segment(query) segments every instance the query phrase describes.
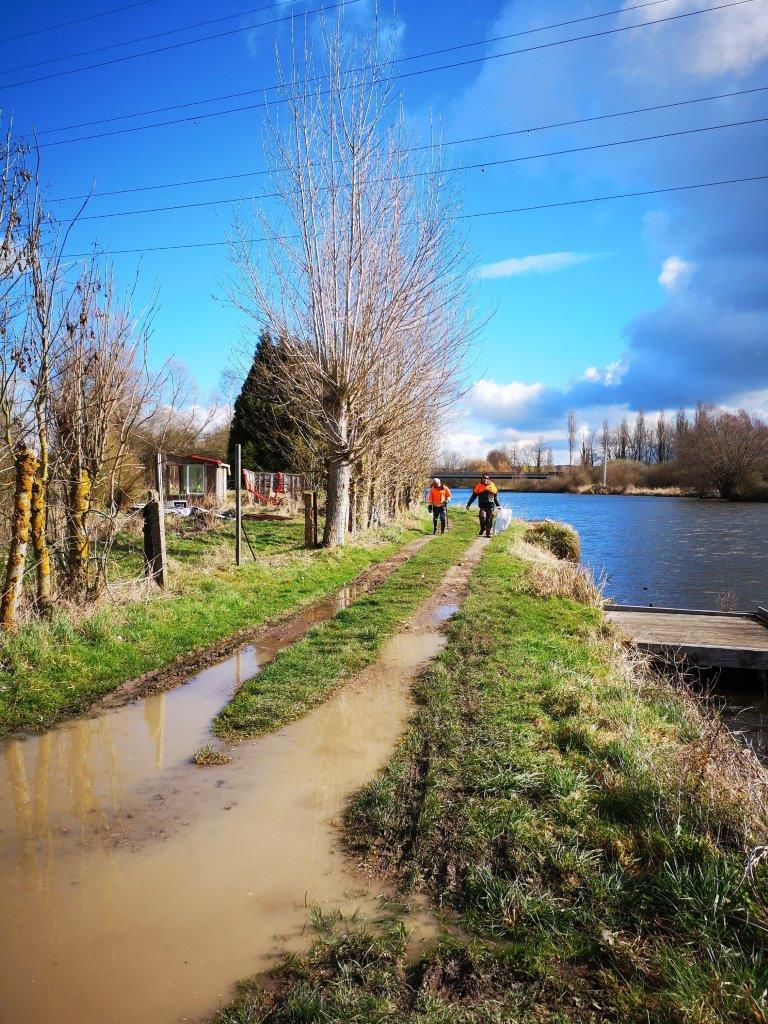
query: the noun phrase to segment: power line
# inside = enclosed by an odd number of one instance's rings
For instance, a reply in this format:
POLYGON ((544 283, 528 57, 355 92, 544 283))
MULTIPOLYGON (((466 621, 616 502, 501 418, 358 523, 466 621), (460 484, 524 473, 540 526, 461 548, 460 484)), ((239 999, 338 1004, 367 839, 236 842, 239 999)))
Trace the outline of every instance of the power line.
MULTIPOLYGON (((488 168, 508 165, 556 156, 587 152, 607 148, 692 135, 728 128, 754 125, 768 122, 768 116, 716 125, 700 127, 581 146, 540 153, 523 155, 461 165, 447 169, 453 173, 471 170, 484 170, 488 168)), ((224 205, 231 205, 241 202, 257 201, 279 197, 279 193, 273 192, 228 199, 208 200, 150 208, 145 208, 86 215, 78 218, 83 221, 110 219, 121 217, 151 214, 224 205)), ((403 179, 442 174, 446 172, 442 169, 404 174, 403 179)))
MULTIPOLYGON (((59 56, 11 68, 3 68, 0 73, 6 74, 39 67, 115 49, 119 47, 132 45, 207 26, 269 10, 274 10, 272 3, 268 3, 261 6, 232 14, 189 24, 175 28, 112 43, 101 46, 59 56)), ((656 2, 670 2, 670 0, 656 0, 656 2)), ((154 2, 154 0, 145 0, 145 2, 154 2)))
POLYGON ((136 2, 90 15, 68 21, 28 31, 11 36, 0 38, 0 44, 44 33, 58 29, 98 19, 110 15, 131 9, 157 2, 157 0, 139 0, 136 2))
POLYGON ((610 195, 527 206, 460 215, 456 219, 474 219, 566 207, 621 199, 643 197, 668 193, 753 182, 768 181, 768 174, 761 175, 668 187, 610 195))
MULTIPOLYGON (((672 2, 672 0, 650 0, 644 3, 529 29, 518 31, 437 50, 408 55, 393 59, 396 63, 419 59, 437 54, 484 45, 580 23, 586 22, 672 2)), ((86 50, 51 58, 35 63, 4 69, 0 73, 5 74, 89 55, 126 45, 131 45, 252 14, 267 8, 260 7, 234 14, 191 24, 86 50)), ((79 128, 135 116, 143 116, 220 100, 238 98, 244 95, 251 95, 261 90, 249 90, 219 97, 127 114, 40 132, 73 130, 79 128)))
MULTIPOLYGON (((267 21, 208 35, 191 40, 182 41, 136 54, 117 57, 83 67, 73 68, 3 85, 1 89, 10 89, 63 77, 85 71, 101 68, 151 55, 162 53, 201 43, 241 34, 256 28, 269 26, 293 19, 296 15, 292 13, 287 15, 267 21)), ((303 12, 305 15, 327 10, 350 6, 360 2, 360 0, 337 0, 339 1, 326 7, 322 7, 303 12)), ((740 2, 749 2, 749 0, 740 0, 740 2)))
MULTIPOLYGON (((508 215, 624 199, 642 197, 738 184, 768 181, 768 174, 659 188, 646 190, 569 200, 498 210, 484 211, 460 215, 456 218, 462 220, 508 215)), ((109 256, 204 248, 222 247, 229 244, 228 240, 214 241, 117 250, 110 251, 109 256)), ((67 254, 66 259, 75 259, 89 257, 91 253, 67 254)), ((246 240, 251 244, 271 240, 266 238, 246 240)))
MULTIPOLYGON (((609 36, 659 24, 671 22, 755 2, 755 0, 729 0, 729 2, 716 7, 706 8, 627 26, 621 26, 562 40, 552 41, 517 49, 427 68, 401 72, 382 80, 382 84, 447 70, 454 70, 459 68, 591 39, 609 36)), ((260 109, 285 102, 285 99, 273 99, 251 104, 136 126, 131 126, 74 138, 41 143, 39 149, 87 141, 91 141, 158 128, 200 121, 215 117, 260 109)), ((278 84, 258 90, 264 92, 280 88, 278 84)), ((335 5, 342 7, 344 0, 335 5)))
MULTIPOLYGON (((564 121, 544 124, 478 136, 449 140, 442 145, 450 146, 487 141, 558 128, 575 126, 615 118, 669 109, 768 91, 768 85, 747 89, 671 102, 564 121)), ((275 172, 269 169, 258 169, 252 171, 242 172, 203 178, 192 179, 90 193, 83 195, 55 198, 49 201, 56 203, 117 196, 194 185, 217 183, 266 175, 275 172)), ((412 151, 430 148, 431 144, 414 147, 412 151)))

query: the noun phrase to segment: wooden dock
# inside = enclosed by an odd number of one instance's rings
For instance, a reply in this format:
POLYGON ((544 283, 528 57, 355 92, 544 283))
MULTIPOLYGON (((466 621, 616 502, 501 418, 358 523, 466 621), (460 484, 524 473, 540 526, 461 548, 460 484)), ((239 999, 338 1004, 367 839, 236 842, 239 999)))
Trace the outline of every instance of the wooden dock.
POLYGON ((637 606, 608 605, 605 615, 639 648, 652 654, 687 660, 690 664, 702 667, 719 667, 768 671, 768 610, 760 608, 755 614, 637 606))

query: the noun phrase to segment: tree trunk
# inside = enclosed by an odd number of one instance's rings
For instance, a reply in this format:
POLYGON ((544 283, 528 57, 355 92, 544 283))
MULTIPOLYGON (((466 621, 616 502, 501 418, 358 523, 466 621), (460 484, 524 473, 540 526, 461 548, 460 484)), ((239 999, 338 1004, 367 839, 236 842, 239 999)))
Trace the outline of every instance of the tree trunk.
POLYGON ((86 527, 86 516, 89 507, 92 483, 87 468, 74 469, 70 485, 68 516, 69 524, 68 551, 68 586, 74 594, 82 594, 87 588, 89 545, 86 527))
POLYGON ((31 537, 36 561, 37 583, 37 609, 42 616, 49 616, 52 608, 51 583, 51 562, 47 539, 48 498, 49 482, 49 442, 47 420, 48 374, 49 376, 48 353, 48 343, 46 339, 40 373, 44 385, 39 397, 35 404, 35 411, 39 448, 39 458, 32 491, 31 508, 31 537))
POLYGON ((30 448, 23 446, 17 450, 15 460, 16 471, 15 482, 14 508, 11 526, 11 535, 6 574, 5 587, 0 605, 0 623, 5 630, 12 630, 17 626, 19 604, 22 594, 26 554, 29 540, 33 483, 37 467, 37 461, 34 453, 30 448))
POLYGON ((323 547, 332 547, 343 546, 347 534, 351 471, 351 464, 347 459, 335 458, 330 461, 329 467, 325 525, 323 537, 323 547))
POLYGON ((364 474, 358 485, 359 499, 357 503, 356 516, 356 523, 358 531, 367 529, 369 525, 369 517, 370 495, 371 483, 368 475, 364 474))
POLYGON ((37 565, 37 607, 42 616, 46 616, 50 614, 52 604, 51 589, 51 566, 46 534, 47 517, 46 512, 46 495, 47 485, 38 472, 33 483, 31 497, 31 537, 37 565))

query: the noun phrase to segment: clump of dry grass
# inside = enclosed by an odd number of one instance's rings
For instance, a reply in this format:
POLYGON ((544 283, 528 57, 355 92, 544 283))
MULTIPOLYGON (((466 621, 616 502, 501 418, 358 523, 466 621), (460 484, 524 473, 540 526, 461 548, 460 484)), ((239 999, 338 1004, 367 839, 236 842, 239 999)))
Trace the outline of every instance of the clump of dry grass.
POLYGON ((218 766, 231 763, 231 756, 222 749, 215 747, 210 744, 203 744, 196 752, 193 757, 193 761, 196 765, 201 767, 218 766))
POLYGON ((603 584, 596 582, 590 570, 571 561, 561 560, 539 545, 517 539, 511 551, 527 563, 528 570, 525 581, 527 589, 536 596, 544 598, 557 597, 565 597, 591 607, 602 608, 604 603, 603 584))
POLYGON ((547 519, 527 525, 524 532, 524 538, 531 543, 540 545, 551 552, 559 559, 566 559, 574 562, 578 561, 580 554, 580 542, 578 534, 572 527, 567 524, 547 519))

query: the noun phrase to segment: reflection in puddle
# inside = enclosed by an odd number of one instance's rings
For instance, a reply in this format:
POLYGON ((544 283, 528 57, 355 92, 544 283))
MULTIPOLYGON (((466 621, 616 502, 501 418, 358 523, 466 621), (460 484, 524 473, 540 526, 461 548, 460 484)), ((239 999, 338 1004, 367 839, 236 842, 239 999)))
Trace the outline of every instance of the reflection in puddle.
POLYGON ((191 755, 205 736, 211 719, 236 686, 276 652, 250 649, 199 675, 188 685, 92 719, 74 721, 39 737, 3 745, 0 803, 2 890, 0 894, 0 1019, 71 1024, 158 1024, 201 1016, 229 995, 233 980, 261 969, 278 949, 302 944, 308 906, 318 903, 375 914, 379 906, 365 879, 354 876, 336 846, 333 828, 347 794, 372 776, 385 762, 409 712, 409 684, 418 668, 438 651, 443 640, 435 628, 436 623, 395 638, 383 648, 378 664, 299 722, 235 750, 232 764, 201 770, 188 765, 191 755), (142 827, 131 832, 134 812, 142 827))
POLYGON ((16 839, 30 835, 30 823, 34 820, 33 834, 38 838, 49 837, 60 827, 77 828, 82 836, 92 830, 95 815, 100 821, 114 814, 133 794, 164 770, 185 764, 197 748, 208 739, 210 723, 244 681, 252 677, 283 648, 351 603, 367 588, 350 586, 289 622, 277 640, 245 648, 227 660, 192 677, 187 684, 96 716, 72 720, 42 735, 7 741, 4 760, 0 760, 0 839, 6 852, 16 839))
POLYGON ((458 612, 460 606, 457 604, 443 604, 437 613, 436 620, 441 623, 446 621, 458 612))

